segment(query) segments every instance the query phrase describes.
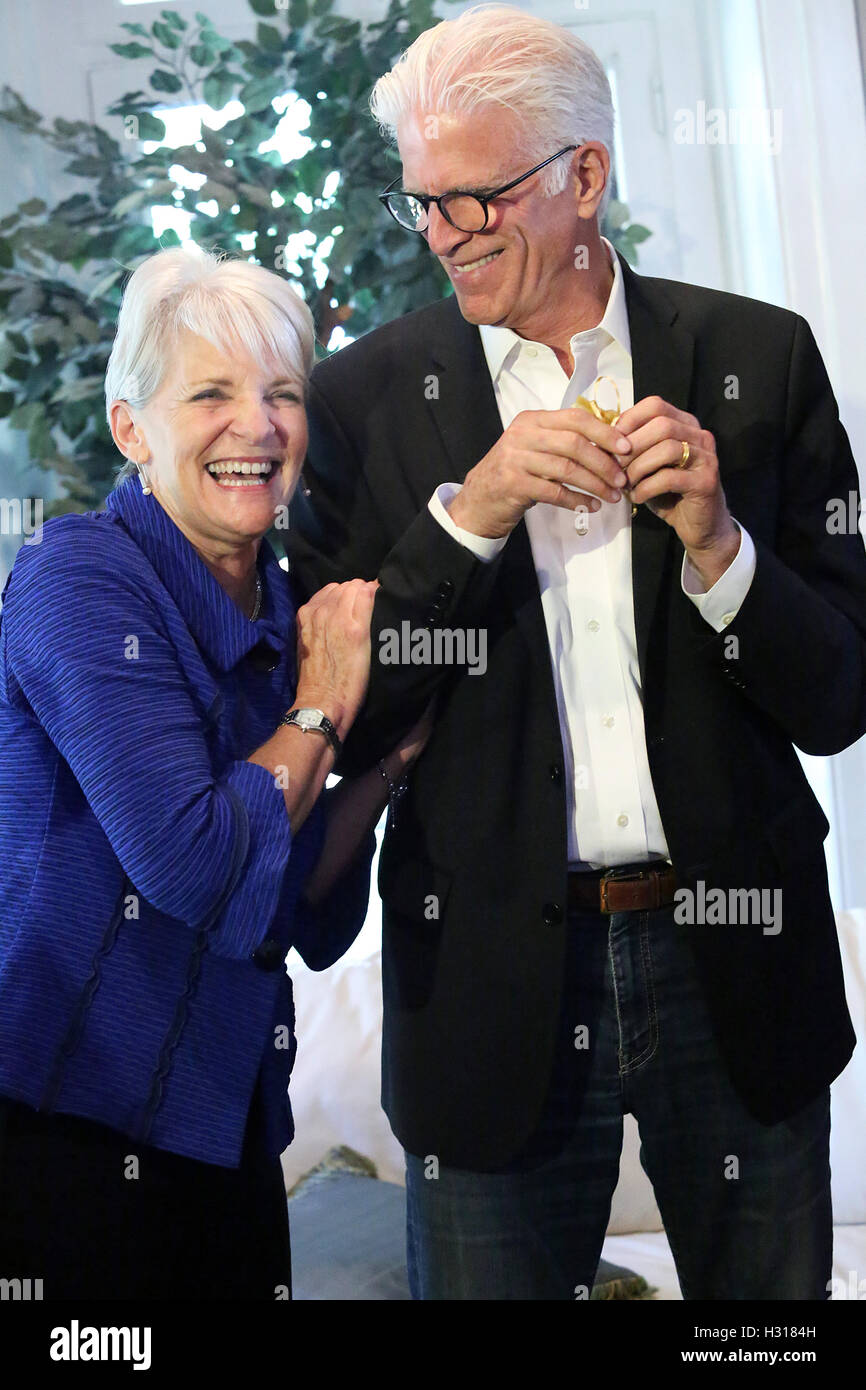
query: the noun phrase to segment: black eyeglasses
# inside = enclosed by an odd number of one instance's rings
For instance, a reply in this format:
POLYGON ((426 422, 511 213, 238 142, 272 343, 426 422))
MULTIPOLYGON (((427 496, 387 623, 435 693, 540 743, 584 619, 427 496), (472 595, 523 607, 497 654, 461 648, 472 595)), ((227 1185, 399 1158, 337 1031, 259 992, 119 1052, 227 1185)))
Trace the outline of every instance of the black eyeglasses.
POLYGON ((486 227, 489 216, 489 203, 532 176, 567 152, 581 148, 582 146, 568 145, 524 174, 488 193, 459 190, 437 195, 393 191, 402 176, 394 180, 378 197, 400 226, 419 233, 426 231, 429 225, 429 205, 434 202, 444 219, 456 229, 465 232, 479 232, 486 227))

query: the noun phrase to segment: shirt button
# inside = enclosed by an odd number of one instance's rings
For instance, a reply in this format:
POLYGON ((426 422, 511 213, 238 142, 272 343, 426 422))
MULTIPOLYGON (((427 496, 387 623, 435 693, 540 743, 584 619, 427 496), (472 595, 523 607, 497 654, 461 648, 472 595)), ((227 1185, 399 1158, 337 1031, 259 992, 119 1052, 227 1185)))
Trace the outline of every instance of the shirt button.
POLYGON ((735 618, 736 614, 734 613, 727 613, 722 616, 722 620, 723 624, 728 625, 735 618))
POLYGON ((617 818, 617 824, 621 827, 626 827, 629 823, 629 817, 625 813, 621 813, 617 818))
POLYGON ((542 916, 544 924, 550 926, 558 924, 562 921, 562 908, 557 902, 550 902, 543 905, 542 916))
POLYGON ((613 715, 608 714, 608 715, 603 716, 602 721, 603 725, 608 728, 613 727, 615 723, 615 719, 613 715))
POLYGON ((592 618, 587 624, 588 629, 592 632, 595 632, 599 630, 600 625, 598 621, 592 618))
POLYGON ((538 354, 537 349, 533 347, 526 348, 527 355, 531 358, 535 358, 538 354))
POLYGON ((562 770, 558 763, 554 763, 550 765, 549 772, 550 780, 553 782, 558 784, 561 780, 562 770))

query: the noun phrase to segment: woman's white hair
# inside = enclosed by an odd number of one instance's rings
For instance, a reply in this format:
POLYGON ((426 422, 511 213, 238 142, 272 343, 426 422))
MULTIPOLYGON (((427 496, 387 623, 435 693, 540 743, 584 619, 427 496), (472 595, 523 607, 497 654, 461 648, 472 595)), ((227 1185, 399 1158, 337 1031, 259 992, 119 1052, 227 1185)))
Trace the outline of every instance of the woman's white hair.
MULTIPOLYGON (((314 326, 308 305, 278 274, 248 261, 208 252, 191 242, 183 247, 159 251, 140 264, 126 285, 118 320, 117 331, 105 377, 106 408, 110 419, 111 402, 121 399, 134 408, 144 406, 161 385, 180 331, 185 329, 200 336, 228 354, 241 348, 264 367, 268 360, 276 361, 291 376, 299 376, 306 385, 314 358, 314 326)), ((136 465, 128 460, 118 471, 118 482, 136 472, 136 465)))
MULTIPOLYGON (((377 81, 370 96, 370 109, 383 134, 395 142, 399 125, 409 114, 421 115, 423 121, 442 113, 472 113, 481 107, 498 103, 518 115, 525 133, 519 154, 536 163, 564 145, 600 141, 613 159, 614 114, 610 86, 603 67, 595 52, 569 29, 505 5, 474 6, 453 20, 443 21, 420 35, 392 68, 377 81)), ((543 193, 550 197, 562 191, 568 179, 569 161, 565 158, 555 161, 539 174, 543 193)), ((602 214, 610 197, 610 177, 599 209, 602 214)))

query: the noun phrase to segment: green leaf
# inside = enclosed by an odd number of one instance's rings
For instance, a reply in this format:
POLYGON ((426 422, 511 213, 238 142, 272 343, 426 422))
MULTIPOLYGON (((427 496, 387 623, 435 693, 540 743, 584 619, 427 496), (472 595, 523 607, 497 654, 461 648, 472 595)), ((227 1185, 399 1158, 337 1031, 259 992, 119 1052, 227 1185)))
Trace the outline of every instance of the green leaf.
POLYGON ((101 335, 99 323, 88 315, 81 313, 77 313, 70 319, 70 327, 76 334, 86 342, 91 344, 99 341, 101 335))
POLYGON ((45 212, 47 208, 47 204, 42 200, 37 198, 33 198, 19 205, 18 211, 23 214, 29 217, 37 216, 45 212))
POLYGON ((27 340, 23 334, 11 330, 7 330, 5 336, 8 342, 17 354, 26 356, 28 353, 28 345, 27 340))
POLYGON ((199 203, 214 199, 222 210, 230 209, 237 201, 237 194, 234 188, 220 182, 208 179, 197 192, 196 196, 199 203))
POLYGON ((269 193, 265 188, 245 182, 240 182, 238 186, 238 194, 256 206, 266 209, 269 213, 273 213, 273 205, 269 193))
POLYGON ((15 406, 11 412, 9 418, 10 426, 17 430, 29 430, 42 411, 42 405, 37 402, 27 402, 15 406))
POLYGON ((180 32, 185 31, 188 27, 188 22, 173 10, 165 9, 161 11, 161 16, 164 21, 180 32))
POLYGON ((274 17, 276 7, 273 0, 249 0, 250 7, 256 15, 268 17, 274 17))
POLYGON ((151 29, 154 38, 165 47, 172 49, 177 49, 180 45, 181 40, 176 30, 165 22, 157 20, 152 24, 151 29))
POLYGON ((90 409, 86 402, 71 402, 62 406, 60 413, 60 423, 63 430, 70 439, 75 439, 90 422, 90 409))
POLYGON ((12 268, 14 263, 14 257, 12 245, 6 238, 0 238, 0 268, 12 268))
POLYGON ((290 27, 294 29, 301 28, 308 22, 309 14, 309 8, 307 0, 290 0, 288 14, 290 27))
POLYGON ((33 365, 29 358, 16 357, 3 368, 4 375, 11 379, 22 383, 27 381, 32 371, 33 365))
POLYGON ((152 188, 138 188, 127 194, 116 203, 111 209, 112 216, 116 218, 123 218, 131 211, 150 201, 159 201, 152 198, 152 188))
POLYGON ((88 298, 91 302, 101 297, 125 274, 125 270, 123 266, 113 267, 111 271, 99 279, 89 292, 88 298))
POLYGON ((259 22, 256 29, 256 36, 258 44, 263 48, 279 52, 283 49, 284 37, 276 27, 259 22))
MULTIPOLYGON (((360 22, 339 16, 332 16, 321 21, 318 27, 318 33, 321 37, 329 39, 339 45, 346 46, 350 45, 354 46, 360 35, 361 27, 360 22)), ((327 79, 327 87, 331 100, 344 91, 346 80, 343 67, 347 60, 345 56, 340 55, 340 66, 333 67, 327 79)))
POLYGON ((640 224, 633 224, 627 229, 630 240, 635 244, 640 244, 649 238, 652 234, 651 230, 640 224))
POLYGON ((150 75, 150 84, 155 90, 170 93, 175 93, 181 90, 182 86, 181 80, 175 73, 162 69, 157 69, 150 75))
POLYGON ((203 94, 205 103, 215 110, 221 110, 232 98, 236 85, 236 78, 222 69, 218 69, 210 74, 205 80, 203 87, 203 94))
POLYGON ((32 458, 38 460, 50 457, 54 450, 53 440, 48 423, 43 415, 34 421, 28 433, 28 448, 32 458))
POLYGON ((3 391, 0 395, 0 418, 7 418, 14 407, 15 397, 13 393, 3 391))
POLYGON ((218 59, 218 50, 202 42, 192 45, 189 51, 193 62, 198 66, 203 67, 212 65, 218 59))
POLYGON ((105 164, 103 159, 95 155, 88 155, 71 160, 66 166, 66 172, 78 175, 88 179, 99 179, 105 172, 105 164))
POLYGON ((146 37, 149 36, 146 29, 141 23, 136 23, 124 22, 119 26, 128 32, 146 37))
POLYGON ((275 82, 272 76, 257 78, 243 86, 237 94, 247 110, 254 113, 266 109, 275 97, 280 94, 281 84, 275 82))
POLYGON ((143 141, 156 141, 162 143, 166 136, 166 127, 164 121, 147 111, 137 112, 139 139, 143 141))
POLYGON ((52 402, 65 401, 77 401, 102 397, 104 392, 104 377, 100 375, 91 375, 77 378, 61 384, 52 394, 50 398, 52 402))
POLYGON ((152 48, 138 42, 128 42, 130 43, 110 44, 109 48, 114 52, 125 58, 134 59, 152 56, 153 52, 152 48))

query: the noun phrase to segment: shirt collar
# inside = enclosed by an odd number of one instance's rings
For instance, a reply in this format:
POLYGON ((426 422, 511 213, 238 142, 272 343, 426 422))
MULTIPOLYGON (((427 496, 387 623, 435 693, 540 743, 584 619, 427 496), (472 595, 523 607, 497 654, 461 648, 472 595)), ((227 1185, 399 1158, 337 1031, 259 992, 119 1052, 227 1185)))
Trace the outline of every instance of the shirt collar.
POLYGON ((258 564, 263 586, 261 616, 252 623, 221 586, 183 532, 175 524, 153 494, 145 496, 136 477, 127 477, 107 495, 106 509, 118 516, 176 603, 196 641, 221 672, 227 672, 262 641, 279 655, 285 652, 293 626, 294 611, 288 578, 266 537, 259 546, 258 564))
MULTIPOLYGON (((630 355, 630 335, 624 281, 619 259, 609 241, 602 237, 613 271, 614 278, 603 317, 595 328, 585 331, 598 335, 603 330, 630 355)), ((510 353, 515 352, 514 361, 523 344, 528 341, 507 328, 493 325, 480 325, 479 330, 491 378, 494 384, 503 368, 510 353)), ((583 335, 578 333, 575 337, 579 342, 583 335)))

